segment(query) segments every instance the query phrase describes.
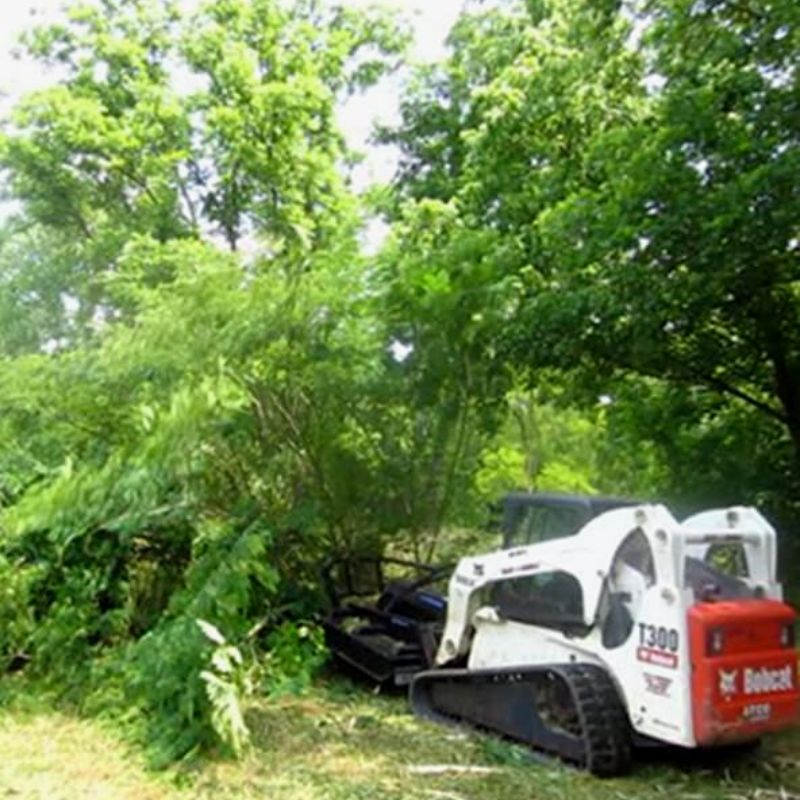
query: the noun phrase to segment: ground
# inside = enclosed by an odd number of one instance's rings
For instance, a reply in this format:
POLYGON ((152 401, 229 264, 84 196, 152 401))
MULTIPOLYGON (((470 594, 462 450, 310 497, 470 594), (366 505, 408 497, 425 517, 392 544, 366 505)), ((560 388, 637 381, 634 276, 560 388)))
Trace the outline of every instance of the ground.
POLYGON ((247 714, 254 735, 251 751, 239 762, 207 760, 175 771, 157 773, 147 770, 144 755, 126 745, 117 731, 101 721, 83 720, 49 709, 4 712, 0 718, 0 797, 21 800, 175 800, 186 798, 225 800, 260 798, 275 800, 506 800, 510 798, 619 800, 623 798, 753 800, 800 800, 800 731, 774 738, 756 752, 731 754, 709 761, 672 755, 640 759, 630 777, 602 781, 554 763, 535 763, 521 750, 488 737, 464 734, 412 719, 401 698, 378 697, 337 680, 302 697, 255 703, 247 714))

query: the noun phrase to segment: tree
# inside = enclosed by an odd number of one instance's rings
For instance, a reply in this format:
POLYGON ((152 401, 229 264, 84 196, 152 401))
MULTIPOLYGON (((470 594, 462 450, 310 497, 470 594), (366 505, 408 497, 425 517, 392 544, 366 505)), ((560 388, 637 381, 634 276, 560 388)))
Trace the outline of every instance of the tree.
POLYGON ((538 225, 548 258, 558 264, 559 292, 572 302, 552 303, 545 292, 530 298, 525 321, 533 323, 532 335, 559 360, 587 353, 612 367, 708 388, 744 402, 785 427, 800 458, 800 308, 794 288, 800 278, 797 238, 800 204, 794 175, 800 165, 796 101, 798 85, 796 30, 800 19, 795 3, 776 3, 767 16, 748 4, 720 2, 706 4, 652 3, 647 8, 650 28, 643 47, 654 75, 663 81, 635 123, 601 134, 588 143, 590 170, 598 177, 554 206, 538 225), (569 329, 570 341, 557 341, 569 329))
MULTIPOLYGON (((69 249, 70 267, 61 269, 55 293, 70 297, 77 308, 71 314, 81 333, 91 334, 91 320, 107 322, 131 312, 109 289, 132 242, 143 239, 161 243, 185 239, 215 239, 233 250, 257 236, 271 253, 291 248, 305 253, 326 245, 353 203, 338 167, 348 154, 335 120, 335 106, 343 95, 372 84, 388 69, 405 44, 405 34, 383 14, 354 11, 310 1, 288 6, 276 0, 231 0, 204 4, 191 18, 182 18, 177 4, 168 0, 105 1, 71 4, 64 22, 36 29, 26 39, 27 54, 57 70, 58 84, 25 97, 15 109, 0 142, 0 164, 9 196, 21 205, 25 229, 38 225, 55 244, 38 257, 50 261, 69 249)), ((174 276, 138 259, 142 282, 169 281, 174 276)))
MULTIPOLYGON (((408 214, 407 206, 444 203, 451 222, 440 230, 437 251, 428 257, 429 275, 444 286, 452 306, 490 298, 485 309, 461 318, 462 334, 484 343, 500 364, 530 369, 529 380, 558 371, 593 403, 603 393, 620 403, 635 402, 630 380, 668 381, 696 403, 697 414, 718 413, 731 425, 748 417, 727 410, 743 402, 765 418, 757 427, 790 437, 797 460, 798 332, 796 291, 798 256, 797 156, 797 9, 794 3, 777 3, 768 15, 749 3, 716 3, 652 2, 640 7, 637 25, 629 7, 607 2, 518 4, 462 17, 450 37, 455 50, 445 64, 420 73, 403 105, 403 124, 383 137, 400 145, 404 153, 389 214, 408 214)), ((782 463, 784 494, 791 492, 790 465, 782 463)))
POLYGON ((171 759, 221 736, 237 748, 243 739, 236 697, 243 683, 213 672, 224 657, 233 666, 258 633, 318 600, 318 563, 333 551, 376 550, 413 515, 396 497, 398 452, 412 465, 419 456, 403 439, 410 415, 400 392, 387 391, 392 364, 371 278, 358 251, 359 208, 338 167, 349 156, 333 113, 342 94, 368 85, 390 68, 406 37, 389 17, 320 4, 233 0, 205 4, 188 20, 170 2, 104 0, 69 7, 65 21, 31 33, 28 52, 59 69, 59 85, 22 99, 0 141, 0 159, 6 192, 20 207, 4 234, 0 259, 0 331, 5 334, 0 369, 0 573, 10 590, 1 604, 0 662, 52 683, 62 692, 122 697, 147 712, 153 740, 171 759))
POLYGON ((340 95, 372 82, 390 66, 405 37, 387 18, 304 1, 291 6, 266 0, 210 2, 187 22, 168 3, 105 1, 96 6, 72 6, 68 22, 33 33, 30 51, 63 66, 62 85, 23 100, 0 145, 9 194, 21 204, 3 249, 0 326, 9 336, 0 365, 0 500, 0 576, 13 589, 0 603, 0 618, 11 621, 0 633, 0 663, 107 704, 109 694, 145 711, 152 741, 171 758, 222 738, 239 747, 243 725, 236 703, 242 652, 273 642, 280 624, 320 608, 320 564, 331 555, 380 554, 386 545, 417 552, 451 520, 468 515, 473 469, 481 450, 480 382, 464 381, 458 369, 435 375, 448 329, 437 335, 437 357, 401 363, 391 355, 403 303, 386 291, 384 265, 368 264, 358 248, 359 208, 339 167, 348 155, 333 115, 340 95), (230 670, 214 673, 222 658, 230 670))

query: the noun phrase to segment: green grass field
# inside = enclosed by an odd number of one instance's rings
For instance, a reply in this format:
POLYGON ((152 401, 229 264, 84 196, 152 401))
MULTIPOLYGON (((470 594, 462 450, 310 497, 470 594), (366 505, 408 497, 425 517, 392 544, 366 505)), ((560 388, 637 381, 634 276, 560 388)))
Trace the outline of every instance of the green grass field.
POLYGON ((403 698, 375 696, 337 680, 303 697, 254 704, 247 713, 254 737, 251 749, 240 762, 209 759, 159 774, 147 770, 144 755, 128 746, 118 732, 101 722, 78 719, 53 710, 4 711, 0 719, 0 797, 21 800, 149 800, 263 798, 274 800, 508 800, 512 798, 567 798, 571 800, 639 798, 755 800, 793 800, 800 797, 800 730, 768 740, 758 751, 716 757, 712 760, 674 754, 640 759, 629 777, 602 781, 553 763, 534 763, 524 751, 488 737, 465 734, 415 720, 407 712, 403 698))

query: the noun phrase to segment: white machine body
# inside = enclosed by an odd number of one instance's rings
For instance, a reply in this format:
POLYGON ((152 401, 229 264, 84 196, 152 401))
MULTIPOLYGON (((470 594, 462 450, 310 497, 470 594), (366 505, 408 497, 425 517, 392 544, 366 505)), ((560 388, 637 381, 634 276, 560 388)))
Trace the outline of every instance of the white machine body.
POLYGON ((469 670, 560 663, 589 663, 604 667, 614 680, 635 732, 670 743, 690 747, 698 744, 696 718, 699 693, 693 681, 688 611, 697 604, 697 590, 689 585, 689 569, 701 569, 712 550, 742 558, 748 567, 738 579, 755 598, 780 601, 783 592, 776 578, 776 534, 770 524, 753 508, 739 507, 702 512, 679 523, 664 505, 642 505, 615 509, 595 517, 573 536, 461 559, 449 582, 447 622, 435 662, 440 666, 466 657, 469 670), (547 612, 524 610, 558 600, 554 605, 568 617, 547 622, 547 612), (515 593, 520 593, 519 613, 507 612, 515 607, 515 593))

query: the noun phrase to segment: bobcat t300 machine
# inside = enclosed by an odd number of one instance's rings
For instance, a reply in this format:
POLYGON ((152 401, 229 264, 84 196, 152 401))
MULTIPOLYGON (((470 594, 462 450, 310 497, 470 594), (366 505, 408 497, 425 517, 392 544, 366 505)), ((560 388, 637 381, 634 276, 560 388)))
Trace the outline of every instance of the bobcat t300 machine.
MULTIPOLYGON (((703 512, 679 523, 663 505, 610 505, 570 535, 516 546, 519 536, 507 535, 505 549, 460 560, 450 579, 447 600, 439 605, 439 618, 424 580, 387 588, 370 618, 348 627, 341 620, 359 618, 360 611, 327 621, 334 651, 347 657, 347 638, 370 650, 370 636, 405 647, 418 643, 418 672, 405 661, 405 676, 411 669, 410 698, 413 710, 423 717, 492 731, 605 776, 626 771, 633 742, 661 743, 693 748, 749 741, 797 722, 799 703, 794 611, 782 601, 782 590, 776 579, 776 538, 774 530, 755 509, 741 507, 703 512)), ((548 504, 529 503, 534 510, 548 504)))

